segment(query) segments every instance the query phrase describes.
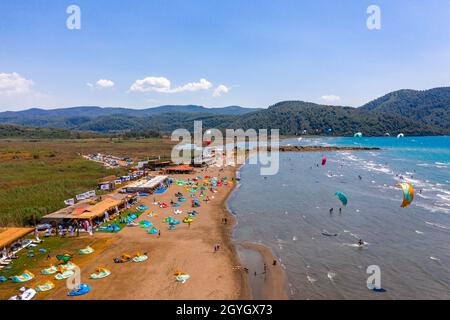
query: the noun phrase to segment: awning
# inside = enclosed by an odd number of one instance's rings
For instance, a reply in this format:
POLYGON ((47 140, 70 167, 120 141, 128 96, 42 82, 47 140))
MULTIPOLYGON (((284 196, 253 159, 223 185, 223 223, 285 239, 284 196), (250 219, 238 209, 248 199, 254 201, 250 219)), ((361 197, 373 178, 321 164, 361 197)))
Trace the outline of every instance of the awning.
POLYGON ((34 232, 34 228, 0 228, 0 248, 6 247, 30 233, 34 232))

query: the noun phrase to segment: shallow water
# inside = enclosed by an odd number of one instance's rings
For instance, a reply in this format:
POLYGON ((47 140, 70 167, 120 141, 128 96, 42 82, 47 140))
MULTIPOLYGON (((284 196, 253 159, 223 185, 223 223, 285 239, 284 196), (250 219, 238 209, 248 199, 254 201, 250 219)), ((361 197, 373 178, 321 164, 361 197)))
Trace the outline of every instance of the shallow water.
POLYGON ((365 138, 361 139, 343 138, 288 140, 284 144, 315 144, 381 146, 383 150, 374 152, 280 153, 280 171, 277 175, 264 178, 256 165, 245 165, 240 169, 241 183, 230 198, 228 205, 237 216, 238 222, 234 234, 235 240, 260 242, 270 247, 285 266, 292 299, 450 299, 450 137, 414 137, 401 139, 391 138, 365 138), (366 288, 366 268, 370 265, 378 265, 381 269, 381 283, 386 293, 376 293, 366 288), (399 181, 408 181, 416 188, 416 198, 409 208, 400 208, 402 193, 394 185, 399 181), (340 202, 333 196, 336 191, 344 193, 349 199, 348 205, 339 213, 340 202), (320 162, 324 155, 328 158, 326 166, 321 167, 320 162), (360 249, 356 244, 360 238, 367 243, 360 249), (322 232, 338 235, 325 237, 322 232), (329 213, 329 208, 334 208, 334 214, 329 213))

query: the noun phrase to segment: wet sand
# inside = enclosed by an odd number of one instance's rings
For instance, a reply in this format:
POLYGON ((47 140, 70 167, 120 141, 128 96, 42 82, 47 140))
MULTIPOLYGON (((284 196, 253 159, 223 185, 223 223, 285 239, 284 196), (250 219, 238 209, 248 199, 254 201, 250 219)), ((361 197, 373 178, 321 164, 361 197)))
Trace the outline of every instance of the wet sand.
POLYGON ((261 262, 266 265, 266 269, 264 271, 264 266, 255 266, 249 267, 249 273, 248 277, 256 279, 253 286, 257 288, 259 292, 253 292, 254 298, 265 300, 287 300, 288 296, 287 291, 285 286, 286 282, 285 273, 279 262, 274 256, 271 250, 267 247, 261 244, 250 242, 244 242, 240 244, 241 247, 255 251, 260 255, 261 262), (277 262, 276 265, 273 265, 274 260, 277 262))

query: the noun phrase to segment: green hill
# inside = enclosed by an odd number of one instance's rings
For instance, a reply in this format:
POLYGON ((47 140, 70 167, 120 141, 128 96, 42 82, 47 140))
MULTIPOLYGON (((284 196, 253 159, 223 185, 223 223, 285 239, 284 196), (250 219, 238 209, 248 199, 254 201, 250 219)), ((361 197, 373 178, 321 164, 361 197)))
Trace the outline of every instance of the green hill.
POLYGON ((450 87, 443 87, 423 91, 411 90, 401 90, 390 93, 372 101, 361 107, 361 109, 391 114, 399 115, 440 127, 448 130, 450 127, 450 87))

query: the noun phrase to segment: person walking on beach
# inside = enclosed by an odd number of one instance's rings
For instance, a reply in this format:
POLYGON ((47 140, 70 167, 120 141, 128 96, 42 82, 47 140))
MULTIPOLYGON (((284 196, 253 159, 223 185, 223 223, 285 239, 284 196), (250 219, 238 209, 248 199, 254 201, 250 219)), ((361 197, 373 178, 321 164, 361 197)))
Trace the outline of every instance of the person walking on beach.
POLYGON ((334 208, 330 208, 329 212, 331 216, 332 213, 333 215, 334 208))
POLYGON ((343 213, 342 212, 342 208, 339 208, 339 214, 343 213))
POLYGON ((159 230, 158 230, 158 237, 159 239, 161 235, 161 231, 159 230))

